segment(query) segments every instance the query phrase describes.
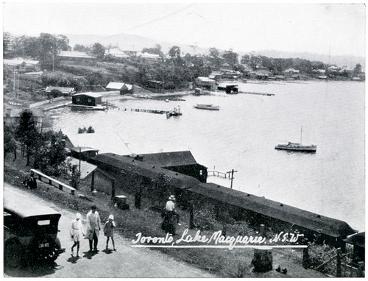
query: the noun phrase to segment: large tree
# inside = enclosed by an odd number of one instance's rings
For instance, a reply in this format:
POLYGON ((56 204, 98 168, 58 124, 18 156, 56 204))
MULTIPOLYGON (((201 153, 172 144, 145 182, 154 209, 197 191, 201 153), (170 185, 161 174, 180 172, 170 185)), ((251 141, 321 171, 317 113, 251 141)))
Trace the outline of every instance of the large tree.
POLYGON ((54 176, 59 176, 61 173, 61 166, 63 165, 66 158, 65 145, 65 137, 60 130, 60 132, 55 132, 49 131, 42 134, 41 139, 41 144, 39 148, 35 153, 34 158, 34 166, 49 175, 54 176))
POLYGON ((104 57, 105 51, 105 47, 103 45, 99 43, 95 43, 92 47, 92 51, 91 49, 92 54, 96 56, 98 59, 102 59, 104 57))
POLYGON ((229 64, 231 66, 235 66, 233 65, 238 64, 238 55, 237 53, 232 51, 233 50, 227 50, 229 51, 225 51, 222 56, 225 62, 229 64))
POLYGON ((176 46, 172 46, 169 51, 169 56, 172 58, 180 58, 180 54, 181 52, 180 47, 176 46))
POLYGON ((19 140, 23 147, 25 147, 27 159, 27 165, 31 164, 30 163, 30 158, 31 154, 35 151, 39 144, 38 139, 39 141, 40 135, 37 130, 36 125, 33 114, 31 111, 26 110, 21 113, 19 123, 16 129, 16 138, 19 140))

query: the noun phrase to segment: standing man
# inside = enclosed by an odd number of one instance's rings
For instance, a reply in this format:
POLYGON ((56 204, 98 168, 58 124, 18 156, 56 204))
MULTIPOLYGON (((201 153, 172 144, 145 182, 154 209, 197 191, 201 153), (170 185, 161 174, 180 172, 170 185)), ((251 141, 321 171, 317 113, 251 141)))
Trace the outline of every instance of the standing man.
POLYGON ((99 231, 101 228, 101 224, 100 217, 96 209, 96 205, 93 205, 87 215, 87 236, 89 240, 90 253, 91 251, 92 253, 92 243, 93 245, 93 249, 96 253, 98 251, 97 248, 99 231))

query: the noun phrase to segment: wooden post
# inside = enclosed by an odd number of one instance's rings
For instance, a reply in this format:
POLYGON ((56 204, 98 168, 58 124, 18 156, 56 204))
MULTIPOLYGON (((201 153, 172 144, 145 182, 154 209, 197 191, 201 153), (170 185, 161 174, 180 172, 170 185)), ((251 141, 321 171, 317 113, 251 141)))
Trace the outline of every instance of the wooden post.
POLYGON ((91 181, 91 188, 90 188, 92 192, 94 189, 95 175, 95 171, 92 172, 91 181))
POLYGON ((265 225, 264 224, 260 224, 260 232, 259 230, 260 236, 264 236, 265 232, 265 225))
POLYGON ((303 267, 307 269, 308 267, 309 269, 309 245, 307 248, 303 248, 302 264, 303 267))
POLYGON ((140 209, 141 207, 141 203, 142 189, 140 186, 138 192, 136 192, 135 197, 135 208, 140 209))
POLYGON ((336 277, 341 277, 341 249, 339 248, 337 249, 336 264, 336 277))
POLYGON ((114 200, 115 194, 115 181, 113 178, 111 181, 111 196, 112 200, 114 200))
POLYGON ((189 224, 189 228, 192 229, 195 227, 194 222, 194 205, 192 201, 190 203, 190 209, 189 224))

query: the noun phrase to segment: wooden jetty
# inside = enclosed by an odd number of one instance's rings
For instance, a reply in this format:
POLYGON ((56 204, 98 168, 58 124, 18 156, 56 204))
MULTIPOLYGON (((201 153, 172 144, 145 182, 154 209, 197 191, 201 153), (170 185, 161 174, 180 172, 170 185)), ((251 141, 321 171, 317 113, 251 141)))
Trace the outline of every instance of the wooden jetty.
POLYGON ((254 95, 269 96, 275 96, 275 94, 268 93, 254 92, 246 92, 240 91, 239 94, 247 94, 254 95))

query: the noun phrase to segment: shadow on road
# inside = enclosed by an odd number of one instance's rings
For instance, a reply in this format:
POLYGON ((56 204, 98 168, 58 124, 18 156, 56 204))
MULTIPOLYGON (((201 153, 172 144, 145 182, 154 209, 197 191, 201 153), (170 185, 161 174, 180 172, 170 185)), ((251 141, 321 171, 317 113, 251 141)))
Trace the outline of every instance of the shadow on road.
POLYGON ((84 254, 83 257, 84 258, 90 259, 98 253, 98 251, 87 251, 82 253, 84 254))
POLYGON ((107 254, 111 254, 113 251, 109 249, 104 249, 103 252, 107 254))
POLYGON ((76 263, 80 258, 80 256, 75 256, 71 255, 71 257, 67 259, 67 262, 74 264, 76 264, 76 263))

